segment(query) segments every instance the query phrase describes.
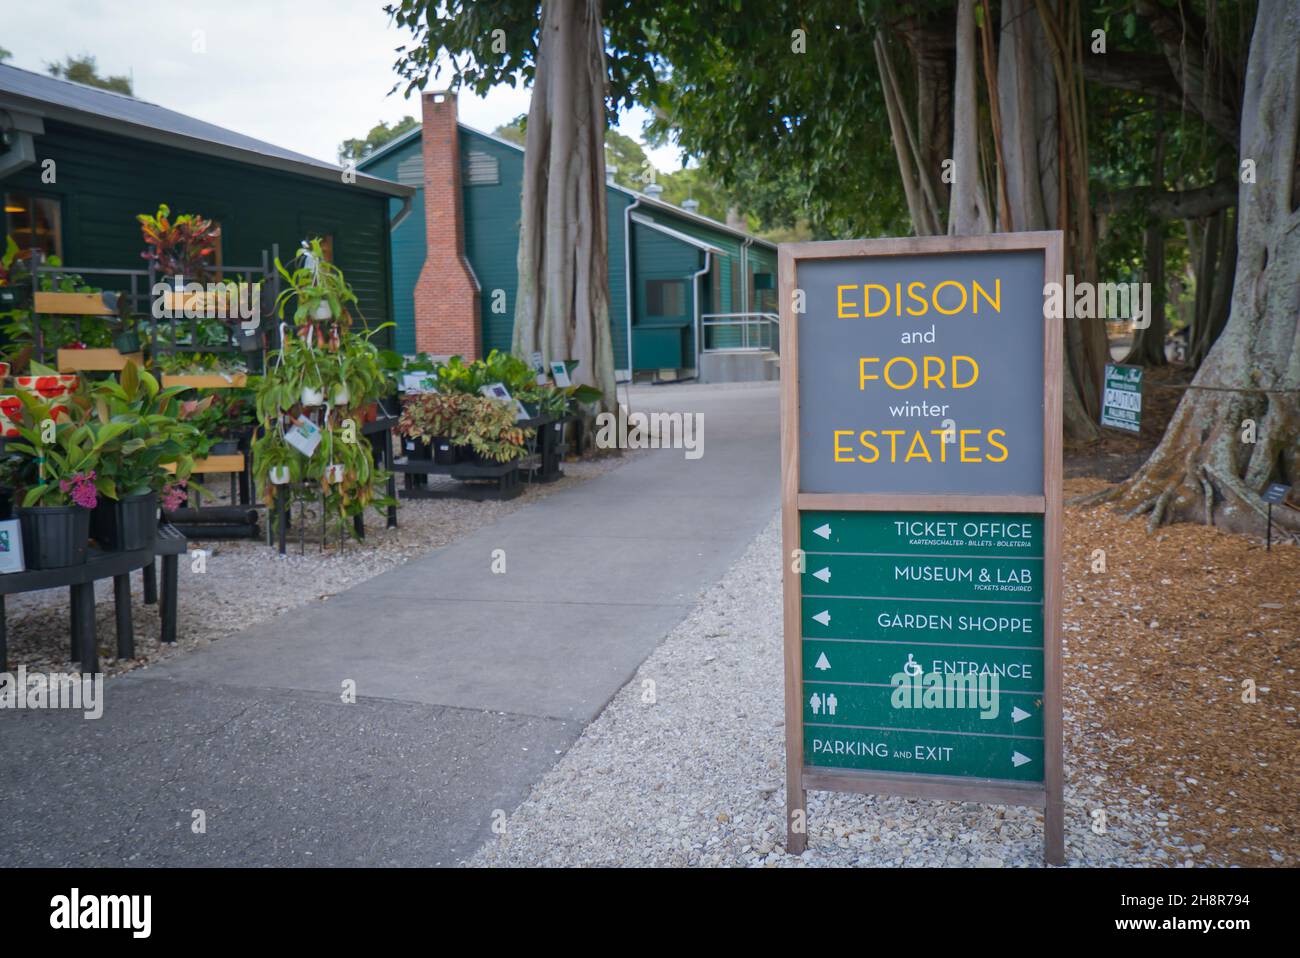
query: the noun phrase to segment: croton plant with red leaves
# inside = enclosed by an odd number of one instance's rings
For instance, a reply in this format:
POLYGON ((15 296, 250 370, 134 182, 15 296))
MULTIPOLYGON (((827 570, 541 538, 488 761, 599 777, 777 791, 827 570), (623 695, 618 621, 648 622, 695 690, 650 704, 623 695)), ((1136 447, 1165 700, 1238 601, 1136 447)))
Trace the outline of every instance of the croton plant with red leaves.
POLYGON ((137 216, 147 248, 140 255, 153 264, 162 276, 183 275, 187 282, 206 282, 220 229, 213 221, 194 214, 181 214, 172 219, 170 208, 165 204, 160 204, 156 215, 141 214, 137 216))

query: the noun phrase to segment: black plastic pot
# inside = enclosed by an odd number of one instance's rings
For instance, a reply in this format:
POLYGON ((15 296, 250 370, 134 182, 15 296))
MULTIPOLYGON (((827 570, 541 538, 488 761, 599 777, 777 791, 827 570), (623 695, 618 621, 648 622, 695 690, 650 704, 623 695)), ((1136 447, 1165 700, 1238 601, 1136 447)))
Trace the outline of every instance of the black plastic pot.
POLYGON ((142 349, 142 345, 140 337, 138 333, 133 331, 118 333, 113 339, 113 343, 118 352, 125 355, 138 352, 142 349))
POLYGON ((0 521, 4 521, 12 518, 13 497, 13 489, 9 487, 0 487, 0 521))
POLYGON ((91 534, 103 548, 114 551, 131 551, 151 546, 155 541, 158 522, 158 506, 156 492, 127 496, 117 500, 101 499, 93 512, 91 523, 91 534))
POLYGON ((90 526, 91 511, 77 506, 56 506, 52 507, 20 507, 13 510, 21 525, 25 565, 30 570, 58 568, 83 564, 86 560, 90 526))
POLYGON ((427 461, 433 457, 432 445, 418 438, 404 437, 402 443, 404 452, 408 460, 415 461, 427 461))
POLYGON ((240 448, 240 439, 224 439, 217 442, 210 447, 208 454, 209 456, 222 455, 229 455, 238 453, 240 448))
POLYGON ((432 441, 434 463, 444 465, 454 464, 461 461, 461 447, 454 446, 448 438, 435 438, 432 441))
POLYGON ((251 353, 260 351, 262 347, 262 335, 260 329, 246 330, 240 325, 235 332, 235 338, 240 351, 251 353))

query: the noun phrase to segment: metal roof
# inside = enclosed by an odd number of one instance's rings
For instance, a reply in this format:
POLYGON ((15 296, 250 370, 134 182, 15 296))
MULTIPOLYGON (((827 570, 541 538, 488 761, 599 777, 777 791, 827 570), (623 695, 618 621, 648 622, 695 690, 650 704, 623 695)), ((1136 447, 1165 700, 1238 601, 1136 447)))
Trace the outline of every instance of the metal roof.
MULTIPOLYGON (((344 168, 195 118, 134 97, 6 65, 0 63, 0 110, 19 111, 49 119, 207 155, 327 180, 343 185, 344 168)), ((413 188, 358 172, 354 186, 399 198, 412 196, 413 188)))
POLYGON ((632 222, 654 230, 699 249, 722 255, 725 251, 715 245, 666 226, 657 222, 649 217, 633 212, 630 217, 632 222))

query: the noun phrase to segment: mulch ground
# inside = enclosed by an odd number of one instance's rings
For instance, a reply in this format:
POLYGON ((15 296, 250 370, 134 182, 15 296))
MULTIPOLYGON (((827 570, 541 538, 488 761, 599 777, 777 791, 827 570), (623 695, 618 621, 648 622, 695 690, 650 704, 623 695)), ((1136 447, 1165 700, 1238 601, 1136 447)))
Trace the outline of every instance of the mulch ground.
MULTIPOLYGON (((1178 862, 1184 850, 1199 864, 1300 865, 1297 823, 1300 818, 1300 681, 1300 548, 1288 542, 1265 551, 1262 528, 1257 540, 1196 524, 1167 525, 1148 535, 1145 520, 1128 521, 1107 506, 1087 509, 1067 506, 1065 518, 1064 667, 1065 704, 1106 754, 1102 768, 1078 770, 1103 776, 1117 800, 1107 814, 1123 813, 1119 798, 1160 808, 1167 814, 1170 858, 1178 862), (1105 572, 1093 572, 1098 549, 1105 551, 1105 572)), ((1067 450, 1066 501, 1129 476, 1152 450, 1183 391, 1169 388, 1144 389, 1143 434, 1133 437, 1109 433, 1100 444, 1067 450)), ((1190 377, 1173 368, 1147 372, 1149 384, 1178 384, 1190 377)))

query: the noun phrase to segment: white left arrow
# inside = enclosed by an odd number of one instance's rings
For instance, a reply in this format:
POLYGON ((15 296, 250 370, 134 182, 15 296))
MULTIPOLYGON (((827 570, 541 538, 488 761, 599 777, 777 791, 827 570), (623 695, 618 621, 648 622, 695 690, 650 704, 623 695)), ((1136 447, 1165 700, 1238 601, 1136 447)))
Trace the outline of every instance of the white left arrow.
POLYGON ((827 523, 813 530, 814 533, 824 539, 829 539, 831 532, 831 526, 827 523))
POLYGON ((1013 706, 1012 716, 1013 724, 1017 723, 1031 716, 1031 713, 1021 709, 1017 706, 1013 706))
POLYGON ((825 626, 829 624, 831 617, 828 610, 823 610, 823 611, 813 616, 813 619, 825 626))
POLYGON ((1029 757, 1025 756, 1017 751, 1013 751, 1012 761, 1014 767, 1018 767, 1031 761, 1029 757))
POLYGON ((831 578, 831 573, 828 567, 825 567, 813 573, 814 577, 817 578, 825 583, 829 582, 831 578))

